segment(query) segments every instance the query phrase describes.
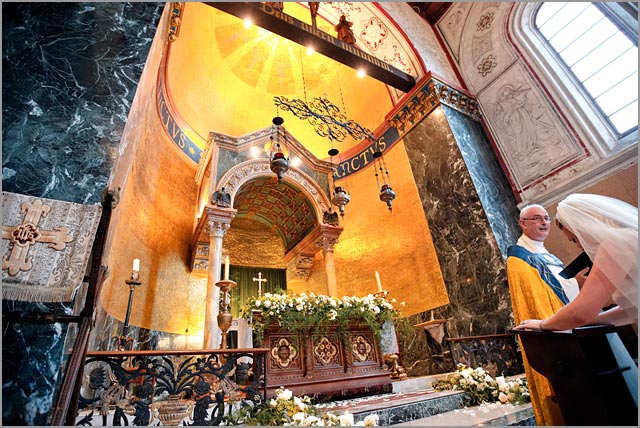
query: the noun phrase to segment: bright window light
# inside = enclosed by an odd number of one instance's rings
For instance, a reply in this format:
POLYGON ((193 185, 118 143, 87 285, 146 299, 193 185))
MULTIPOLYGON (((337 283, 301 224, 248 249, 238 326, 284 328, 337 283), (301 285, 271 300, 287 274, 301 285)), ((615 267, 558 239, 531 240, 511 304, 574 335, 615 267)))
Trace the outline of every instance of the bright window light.
POLYGON ((545 2, 539 7, 535 21, 536 27, 565 65, 572 73, 601 112, 618 134, 624 135, 638 128, 638 46, 623 34, 605 13, 591 3, 583 2, 545 2))

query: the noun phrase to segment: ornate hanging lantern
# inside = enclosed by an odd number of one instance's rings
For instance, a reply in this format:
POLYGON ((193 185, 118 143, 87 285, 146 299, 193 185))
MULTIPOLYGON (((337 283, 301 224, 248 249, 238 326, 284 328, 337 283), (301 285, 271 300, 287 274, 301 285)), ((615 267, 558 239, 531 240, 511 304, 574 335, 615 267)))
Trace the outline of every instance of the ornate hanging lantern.
POLYGON ((350 201, 350 195, 340 186, 336 186, 334 189, 334 194, 332 200, 332 204, 338 207, 341 217, 344 217, 345 211, 345 207, 350 201))
POLYGON ((376 182, 380 189, 379 197, 381 201, 385 202, 390 212, 392 211, 392 203, 396 196, 396 194, 391 187, 390 175, 382 154, 378 146, 378 150, 373 153, 376 182), (380 181, 382 181, 382 185, 380 185, 380 181))
MULTIPOLYGON (((345 207, 350 201, 350 195, 345 190, 342 186, 337 185, 334 180, 334 185, 333 196, 331 200, 332 204, 338 207, 341 217, 345 218, 344 217, 345 211, 345 207)), ((333 163, 333 157, 339 153, 339 150, 332 147, 328 152, 331 160, 332 168, 331 176, 333 177, 334 170, 333 163)))
MULTIPOLYGON (((284 173, 289 169, 289 158, 285 155, 284 150, 285 148, 283 143, 281 143, 280 130, 284 121, 283 117, 275 116, 272 121, 275 127, 275 140, 273 134, 270 136, 271 142, 269 155, 270 161, 270 170, 276 174, 278 178, 278 182, 282 180, 284 173)), ((283 133, 282 140, 286 139, 286 134, 283 133)))

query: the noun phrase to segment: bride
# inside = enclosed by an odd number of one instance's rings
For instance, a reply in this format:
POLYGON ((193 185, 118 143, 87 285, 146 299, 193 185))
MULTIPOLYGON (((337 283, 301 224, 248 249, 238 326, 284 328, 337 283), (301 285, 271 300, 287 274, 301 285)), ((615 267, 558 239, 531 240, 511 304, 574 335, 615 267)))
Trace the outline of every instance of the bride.
POLYGON ((618 326, 631 324, 637 334, 638 308, 638 209, 622 201, 605 196, 589 194, 572 194, 558 204, 556 223, 567 238, 582 248, 594 263, 576 299, 545 320, 525 320, 515 329, 552 330, 566 330, 587 324, 613 324, 618 326), (605 307, 611 298, 616 306, 601 313, 601 308, 605 307))

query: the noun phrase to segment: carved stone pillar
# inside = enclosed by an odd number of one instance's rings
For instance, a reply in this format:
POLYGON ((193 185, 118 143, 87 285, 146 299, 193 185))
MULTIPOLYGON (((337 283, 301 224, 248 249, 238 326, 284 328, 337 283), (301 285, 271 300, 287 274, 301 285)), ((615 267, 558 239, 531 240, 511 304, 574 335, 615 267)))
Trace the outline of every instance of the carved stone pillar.
POLYGON ((203 349, 219 349, 221 333, 217 323, 217 316, 219 309, 219 299, 220 289, 214 285, 221 279, 220 268, 222 261, 223 238, 237 212, 235 209, 206 206, 205 211, 208 231, 209 239, 209 257, 208 262, 209 266, 207 284, 207 291, 204 334, 203 349))
POLYGON ((320 225, 320 235, 316 242, 319 247, 322 248, 325 265, 325 270, 327 285, 327 294, 333 297, 337 297, 338 291, 334 259, 334 245, 338 242, 338 238, 344 228, 326 225, 320 225))

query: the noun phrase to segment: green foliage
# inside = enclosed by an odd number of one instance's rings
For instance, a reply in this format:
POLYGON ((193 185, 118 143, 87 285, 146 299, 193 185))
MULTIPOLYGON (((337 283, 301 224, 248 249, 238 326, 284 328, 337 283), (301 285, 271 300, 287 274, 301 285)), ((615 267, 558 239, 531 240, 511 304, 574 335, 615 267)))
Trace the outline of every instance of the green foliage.
POLYGON ((359 425, 372 426, 377 425, 378 419, 377 415, 368 416, 364 421, 354 424, 353 415, 349 414, 337 416, 329 412, 322 414, 311 404, 311 400, 308 396, 300 397, 293 396, 292 392, 283 388, 279 388, 272 399, 267 402, 254 405, 247 405, 239 408, 226 417, 225 424, 230 425, 271 426, 346 426, 359 425))
POLYGON ((462 390, 466 392, 469 398, 466 401, 465 405, 478 405, 484 402, 490 403, 495 402, 518 404, 522 404, 530 401, 529 391, 525 380, 518 378, 510 380, 506 380, 503 376, 493 378, 481 367, 474 369, 468 368, 462 364, 458 364, 457 370, 444 380, 440 380, 432 382, 432 386, 436 391, 449 390, 462 390))
POLYGON ((331 327, 338 327, 339 334, 344 332, 349 323, 362 323, 368 326, 379 340, 382 326, 386 321, 394 319, 399 315, 393 307, 394 299, 390 302, 383 297, 377 297, 369 295, 362 298, 346 296, 340 299, 323 295, 286 293, 279 293, 266 293, 262 296, 249 298, 241 310, 241 316, 246 319, 250 319, 257 338, 262 340, 265 325, 277 325, 286 331, 304 333, 311 331, 317 332, 326 331, 331 327))

